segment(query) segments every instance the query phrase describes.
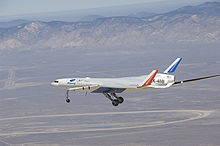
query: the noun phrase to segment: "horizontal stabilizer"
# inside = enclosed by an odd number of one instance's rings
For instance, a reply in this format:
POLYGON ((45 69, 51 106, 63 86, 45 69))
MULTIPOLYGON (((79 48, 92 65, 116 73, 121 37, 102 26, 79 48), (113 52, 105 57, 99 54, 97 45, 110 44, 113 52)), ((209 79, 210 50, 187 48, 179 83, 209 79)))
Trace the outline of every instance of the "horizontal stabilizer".
POLYGON ((179 64, 181 62, 182 58, 177 58, 164 72, 165 74, 169 74, 174 72, 179 64))
POLYGON ((178 81, 174 83, 174 85, 181 84, 188 82, 191 82, 201 80, 208 79, 209 78, 220 77, 220 75, 212 75, 214 76, 210 76, 198 78, 186 80, 182 81, 178 81))
POLYGON ((158 70, 153 70, 148 76, 144 82, 141 86, 138 86, 139 88, 144 87, 151 85, 152 82, 158 72, 158 70))

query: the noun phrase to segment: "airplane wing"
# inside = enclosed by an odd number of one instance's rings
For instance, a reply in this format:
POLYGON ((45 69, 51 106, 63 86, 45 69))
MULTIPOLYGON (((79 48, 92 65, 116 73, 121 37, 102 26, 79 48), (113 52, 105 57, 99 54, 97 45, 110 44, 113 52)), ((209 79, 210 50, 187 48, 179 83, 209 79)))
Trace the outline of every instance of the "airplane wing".
POLYGON ((158 70, 153 70, 148 76, 147 75, 145 79, 140 85, 140 86, 117 86, 119 87, 115 86, 97 86, 99 87, 91 92, 93 93, 120 93, 124 91, 128 88, 142 88, 150 86, 153 80, 158 72, 158 70))
POLYGON ((220 75, 212 75, 214 76, 210 76, 198 78, 186 80, 182 81, 178 81, 174 83, 174 85, 181 84, 188 82, 191 82, 201 80, 208 79, 209 78, 220 77, 220 75))
POLYGON ((100 87, 95 90, 91 92, 93 93, 121 93, 127 89, 128 88, 119 88, 105 87, 100 87))

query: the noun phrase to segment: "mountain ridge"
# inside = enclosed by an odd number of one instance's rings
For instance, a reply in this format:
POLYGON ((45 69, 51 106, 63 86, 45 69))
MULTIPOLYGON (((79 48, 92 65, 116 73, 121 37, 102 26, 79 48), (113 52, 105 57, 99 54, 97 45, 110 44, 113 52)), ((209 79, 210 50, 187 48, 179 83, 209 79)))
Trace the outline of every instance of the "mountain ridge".
POLYGON ((51 21, 52 22, 33 21, 29 23, 21 24, 8 28, 0 28, 0 50, 15 49, 13 50, 26 49, 50 48, 54 49, 67 48, 95 48, 126 47, 145 47, 153 44, 168 43, 218 43, 220 39, 220 2, 209 2, 196 6, 187 6, 162 14, 156 14, 145 17, 122 16, 112 17, 103 17, 95 19, 91 21, 75 22, 51 21))

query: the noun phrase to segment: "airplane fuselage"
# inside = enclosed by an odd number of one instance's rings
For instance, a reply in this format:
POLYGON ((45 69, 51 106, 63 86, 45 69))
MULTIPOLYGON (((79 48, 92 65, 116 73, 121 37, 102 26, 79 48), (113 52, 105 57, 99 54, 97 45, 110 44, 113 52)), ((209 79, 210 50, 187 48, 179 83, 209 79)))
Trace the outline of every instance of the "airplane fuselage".
POLYGON ((172 86, 172 85, 175 81, 175 79, 173 75, 164 74, 162 73, 158 73, 155 77, 151 85, 146 88, 138 88, 142 83, 148 75, 130 77, 112 78, 88 78, 90 77, 82 78, 68 78, 58 79, 50 84, 54 85, 53 86, 67 90, 71 90, 84 92, 99 93, 106 93, 104 92, 111 93, 134 92, 138 91, 142 91, 151 89, 166 88, 172 86))

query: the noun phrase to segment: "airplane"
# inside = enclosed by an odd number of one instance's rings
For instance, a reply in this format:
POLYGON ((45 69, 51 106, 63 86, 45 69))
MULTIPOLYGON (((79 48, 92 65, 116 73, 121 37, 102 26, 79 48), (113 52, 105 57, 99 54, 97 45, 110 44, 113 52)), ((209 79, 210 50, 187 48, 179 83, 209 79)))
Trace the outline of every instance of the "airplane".
POLYGON ((215 77, 219 77, 220 75, 216 75, 186 80, 180 81, 175 82, 175 76, 171 74, 176 70, 176 69, 180 62, 181 62, 182 58, 178 58, 162 73, 158 73, 158 70, 154 70, 148 75, 135 76, 131 77, 111 78, 92 78, 88 77, 84 78, 68 78, 58 79, 52 82, 51 84, 52 86, 66 90, 66 102, 68 103, 70 102, 69 95, 69 91, 77 91, 89 93, 101 93, 112 102, 112 105, 117 106, 123 103, 124 101, 123 97, 117 96, 116 93, 136 92, 149 90, 156 89, 162 89, 171 87, 175 85, 182 84, 188 82, 189 82, 206 79, 215 77))

